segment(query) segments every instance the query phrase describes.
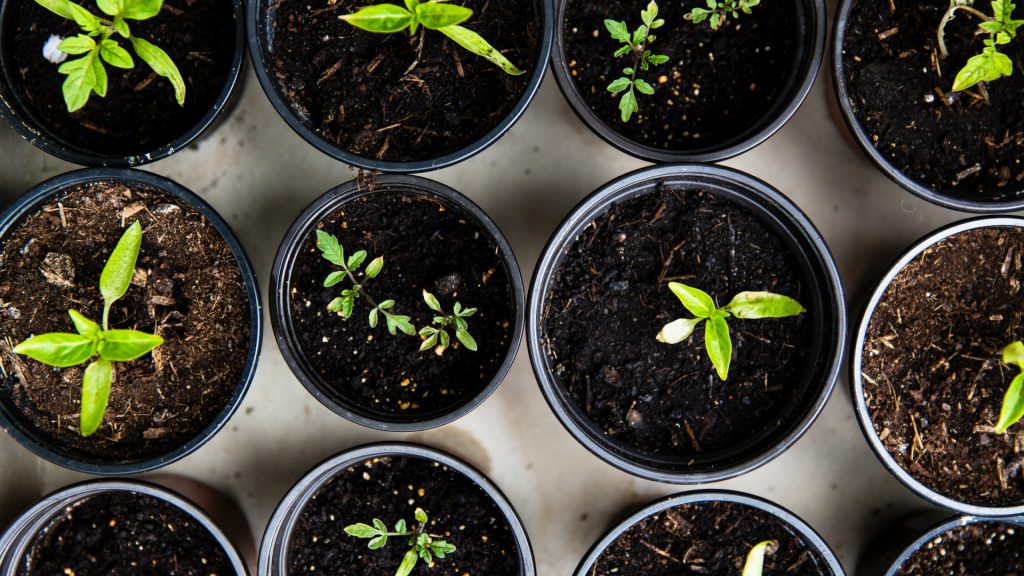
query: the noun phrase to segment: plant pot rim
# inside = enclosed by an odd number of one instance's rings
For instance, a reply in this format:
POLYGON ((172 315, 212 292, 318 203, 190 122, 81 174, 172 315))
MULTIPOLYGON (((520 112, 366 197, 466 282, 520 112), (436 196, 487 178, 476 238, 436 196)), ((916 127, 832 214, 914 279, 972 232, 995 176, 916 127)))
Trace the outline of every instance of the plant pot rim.
POLYGON ((762 126, 758 130, 741 134, 721 144, 693 150, 674 150, 650 146, 623 136, 591 110, 583 100, 579 89, 567 70, 564 40, 565 11, 569 0, 556 0, 556 21, 558 25, 554 32, 551 54, 551 67, 558 86, 566 101, 575 114, 592 132, 617 149, 639 159, 655 163, 688 162, 719 162, 753 149, 769 138, 788 122, 800 107, 811 89, 821 66, 825 50, 827 13, 824 0, 800 0, 811 9, 806 22, 810 31, 805 35, 809 40, 806 51, 797 53, 799 62, 788 95, 784 95, 757 123, 762 126))
POLYGON ((991 517, 965 515, 948 518, 933 524, 925 531, 908 545, 902 548, 896 558, 888 564, 883 576, 895 576, 902 564, 908 560, 910 556, 930 541, 946 532, 959 527, 981 522, 990 522, 1015 524, 1024 528, 1024 516, 1014 517, 991 517))
POLYGON ((399 432, 423 431, 450 423, 469 413, 481 404, 496 390, 511 368, 519 347, 524 328, 525 293, 520 270, 512 249, 499 228, 484 211, 465 195, 443 184, 423 177, 410 175, 382 175, 376 179, 373 189, 368 189, 353 180, 330 189, 308 206, 295 220, 282 240, 273 263, 270 282, 270 317, 276 342, 290 370, 311 395, 330 410, 348 420, 372 429, 399 432), (343 205, 364 195, 391 192, 391 188, 422 196, 438 198, 459 209, 475 220, 482 230, 491 236, 506 268, 513 305, 513 327, 504 359, 489 383, 460 404, 437 415, 418 419, 391 419, 385 418, 351 402, 341 403, 321 390, 322 380, 301 352, 291 320, 289 280, 301 249, 301 245, 323 219, 343 205))
POLYGON ((89 480, 73 484, 50 493, 19 515, 0 536, 0 576, 16 576, 18 565, 32 539, 49 520, 63 511, 67 504, 101 493, 119 491, 139 493, 167 502, 195 519, 202 528, 206 529, 223 550, 238 575, 247 576, 248 571, 239 551, 222 530, 206 513, 190 500, 173 490, 147 481, 120 478, 105 480, 89 480))
POLYGON ((353 154, 330 142, 302 123, 292 111, 288 102, 280 93, 268 67, 268 54, 270 50, 264 30, 263 8, 270 0, 252 0, 247 2, 246 13, 249 48, 255 71, 264 92, 275 110, 293 131, 321 152, 335 159, 357 168, 391 174, 407 174, 427 172, 458 164, 480 153, 505 135, 522 116, 539 91, 547 69, 554 29, 552 0, 533 0, 538 7, 542 28, 539 52, 526 88, 512 109, 500 122, 484 135, 463 147, 439 157, 413 161, 387 161, 353 154))
POLYGON ((840 0, 835 19, 831 53, 831 69, 834 91, 844 121, 850 133, 860 149, 882 173, 906 191, 926 201, 950 209, 978 213, 1000 213, 1024 209, 1024 195, 1016 199, 993 201, 974 200, 934 190, 905 175, 889 162, 876 148, 861 124, 857 119, 851 104, 849 87, 844 72, 844 63, 843 46, 847 25, 853 5, 860 0, 840 0))
POLYGON ((230 399, 217 416, 203 429, 182 446, 160 455, 135 461, 108 463, 86 462, 53 450, 40 441, 41 435, 25 430, 6 414, 6 410, 0 409, 0 429, 4 429, 21 445, 43 459, 69 469, 90 474, 103 475, 137 474, 153 470, 175 462, 197 450, 224 427, 241 403, 253 379, 260 355, 263 329, 262 308, 258 285, 252 266, 244 249, 226 221, 204 200, 183 186, 165 177, 139 170, 123 168, 85 168, 55 176, 37 185, 21 196, 0 215, 0 244, 9 230, 19 225, 22 220, 67 188, 98 181, 129 182, 151 186, 185 202, 199 213, 216 230, 235 258, 249 303, 248 312, 250 335, 245 367, 230 399))
POLYGON ((993 227, 1009 227, 1024 228, 1024 218, 1013 216, 996 216, 992 217, 975 217, 948 224, 926 235, 912 244, 894 263, 876 284, 860 315, 850 352, 849 377, 853 404, 859 426, 867 442, 878 459, 889 472, 914 493, 935 505, 964 515, 994 517, 1024 515, 1024 502, 1011 506, 993 506, 969 504, 941 494, 925 485, 913 477, 898 464, 875 433, 872 421, 864 397, 864 384, 860 369, 863 358, 863 348, 871 319, 879 303, 893 280, 913 259, 932 246, 957 234, 975 229, 993 227))
POLYGON ((266 528, 259 550, 258 574, 264 576, 282 576, 287 573, 286 565, 288 544, 292 533, 305 506, 321 487, 338 473, 354 463, 377 457, 414 457, 438 462, 460 473, 479 486, 503 513, 516 541, 521 576, 536 576, 535 563, 529 536, 517 512, 502 491, 488 477, 466 461, 437 449, 409 442, 383 442, 361 445, 341 452, 324 460, 302 476, 288 491, 277 506, 266 528))
MULTIPOLYGON (((244 10, 243 0, 230 0, 233 6, 235 35, 231 65, 227 75, 226 82, 210 109, 200 118, 198 122, 178 137, 153 149, 127 155, 98 153, 66 145, 58 141, 38 126, 29 125, 30 120, 14 110, 19 98, 13 94, 5 94, 3 87, 10 77, 0 57, 0 116, 25 140, 52 156, 79 165, 99 167, 136 167, 163 159, 188 146, 202 136, 220 120, 223 112, 228 109, 237 87, 241 84, 246 52, 244 10)), ((3 18, 9 2, 0 7, 0 36, 3 29, 3 18)))
POLYGON ((703 164, 669 164, 639 169, 604 184, 581 201, 563 220, 542 250, 532 278, 526 315, 528 349, 533 371, 546 401, 557 418, 575 439, 599 458, 623 471, 645 479, 678 484, 704 484, 728 479, 756 469, 784 452, 807 431, 825 406, 835 385, 845 353, 847 322, 842 284, 836 264, 823 238, 806 215, 788 198, 762 180, 732 168, 703 164), (709 181, 732 187, 737 196, 743 196, 766 220, 771 216, 801 243, 790 246, 797 259, 805 261, 810 275, 819 277, 825 312, 831 312, 832 329, 827 335, 833 342, 821 349, 822 366, 820 388, 803 416, 795 421, 788 432, 775 443, 754 456, 731 465, 725 465, 702 471, 671 471, 662 466, 645 465, 626 457, 621 449, 612 450, 593 438, 592 432, 578 422, 568 406, 571 402, 559 391, 561 387, 547 368, 547 358, 540 345, 543 328, 543 307, 552 274, 557 270, 561 251, 574 240, 579 230, 613 203, 627 196, 637 187, 664 178, 671 178, 705 183, 709 181))
POLYGON ((679 493, 660 498, 640 509, 618 524, 593 544, 576 569, 573 576, 587 576, 592 573, 594 566, 609 546, 637 523, 654 514, 682 505, 712 502, 724 502, 745 505, 770 514, 797 531, 809 546, 817 551, 825 561, 834 576, 843 576, 845 573, 835 554, 826 542, 812 527, 791 511, 767 499, 737 491, 713 489, 679 493))

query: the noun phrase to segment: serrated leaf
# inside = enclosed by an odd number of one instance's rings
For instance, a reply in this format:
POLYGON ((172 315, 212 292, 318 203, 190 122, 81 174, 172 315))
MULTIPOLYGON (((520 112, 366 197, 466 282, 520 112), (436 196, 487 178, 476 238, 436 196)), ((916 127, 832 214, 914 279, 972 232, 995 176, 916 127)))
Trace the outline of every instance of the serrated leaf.
POLYGON ((180 106, 184 105, 186 93, 186 85, 176 65, 164 50, 141 38, 131 37, 130 41, 136 54, 158 75, 168 79, 171 83, 175 94, 175 99, 180 106))
POLYGON ((440 31, 465 49, 490 61, 502 69, 506 74, 516 76, 526 73, 512 64, 507 58, 494 48, 483 38, 479 34, 461 26, 454 25, 441 28, 440 31))
POLYGON ((364 272, 365 276, 369 279, 375 278, 381 272, 384 262, 383 256, 374 259, 368 264, 366 269, 364 272))
POLYGON ((675 344, 683 341, 690 337, 696 328, 703 319, 697 318, 692 319, 678 319, 663 326, 656 337, 657 341, 668 344, 675 344))
POLYGON ((104 72, 98 57, 99 48, 95 48, 80 58, 64 62, 58 69, 59 73, 68 75, 62 85, 62 91, 67 108, 69 112, 74 112, 84 107, 92 93, 105 93, 105 73, 103 79, 103 86, 100 86, 101 79, 100 74, 104 72))
POLYGON ((631 52, 632 48, 629 44, 625 44, 615 51, 613 55, 615 57, 620 57, 630 52, 631 52))
POLYGON ((90 436, 98 429, 103 419, 109 399, 109 394, 113 373, 113 368, 111 362, 102 358, 91 363, 86 369, 83 376, 83 384, 81 401, 80 432, 81 436, 90 436))
POLYGON ((659 65, 663 64, 669 60, 669 57, 665 55, 652 55, 647 60, 653 65, 659 65))
POLYGON ((708 354, 721 380, 727 380, 732 354, 732 344, 728 326, 724 317, 714 316, 707 320, 705 330, 705 343, 708 354))
POLYGON ((323 258, 338 266, 344 266, 345 262, 344 251, 336 236, 330 234, 323 230, 317 230, 316 233, 317 240, 316 241, 317 248, 321 251, 323 258))
POLYGON ((634 45, 638 45, 644 42, 646 35, 647 37, 648 29, 646 25, 640 25, 634 32, 632 38, 632 42, 634 45))
POLYGON ((351 14, 340 16, 340 19, 360 29, 375 33, 393 33, 398 32, 410 26, 414 20, 414 14, 408 10, 392 4, 378 4, 369 6, 351 14))
POLYGON ((101 333, 98 348, 98 352, 101 358, 113 361, 129 361, 134 360, 149 352, 164 342, 163 337, 134 330, 108 330, 101 333))
POLYGON ((426 28, 433 30, 438 30, 445 27, 460 24, 469 19, 473 14, 472 9, 457 5, 441 3, 428 2, 419 4, 416 8, 417 21, 426 28))
POLYGON ((806 311, 802 305, 793 298, 768 292, 758 291, 749 291, 737 294, 724 308, 737 318, 746 319, 779 318, 799 315, 806 311))
POLYGON ((477 351, 477 344, 474 338, 470 334, 466 329, 460 329, 456 331, 456 337, 468 350, 473 351, 477 351))
POLYGON ((620 100, 619 107, 621 114, 621 118, 623 122, 628 122, 633 114, 638 111, 638 107, 634 91, 630 90, 623 93, 623 95, 620 100))
POLYGON ((28 356, 47 365, 58 367, 67 367, 79 365, 93 356, 97 347, 94 340, 80 334, 64 333, 48 333, 29 338, 13 348, 13 352, 28 356))
POLYGON ((100 290, 106 306, 110 306, 119 299, 127 292, 134 274, 137 259, 141 246, 143 231, 139 221, 134 221, 124 232, 111 253, 102 271, 99 284, 100 290))
POLYGON ((669 290, 676 296, 687 310, 699 318, 708 318, 716 308, 715 304, 711 296, 699 289, 677 282, 669 282, 669 290))
POLYGON ((625 42, 629 42, 630 36, 627 26, 624 22, 607 19, 603 21, 606 28, 613 39, 625 42))

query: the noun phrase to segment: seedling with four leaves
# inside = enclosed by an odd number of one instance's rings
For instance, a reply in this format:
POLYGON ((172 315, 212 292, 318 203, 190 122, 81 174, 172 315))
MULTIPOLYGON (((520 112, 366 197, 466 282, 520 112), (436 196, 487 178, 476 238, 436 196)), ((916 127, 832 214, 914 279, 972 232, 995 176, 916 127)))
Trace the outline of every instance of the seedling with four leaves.
POLYGON ((408 543, 410 547, 396 571, 395 576, 408 576, 420 559, 429 565, 435 558, 442 559, 456 551, 456 547, 442 539, 442 536, 428 533, 427 528, 429 521, 426 512, 421 508, 416 508, 414 515, 418 526, 414 529, 409 529, 404 519, 399 520, 391 532, 382 520, 374 518, 371 525, 360 523, 347 526, 343 529, 348 535, 369 540, 368 547, 372 550, 383 548, 387 543, 389 537, 410 537, 408 543))
POLYGON ((112 305, 126 293, 131 284, 143 234, 141 225, 137 220, 125 231, 106 262, 100 277, 99 286, 104 303, 101 326, 75 310, 68 311, 77 333, 48 333, 32 337, 14 347, 13 352, 26 355, 47 365, 62 368, 76 366, 94 358, 84 371, 81 405, 80 430, 81 436, 90 436, 99 428, 107 407, 111 384, 114 378, 114 362, 128 362, 139 358, 165 342, 160 336, 129 329, 109 329, 109 313, 112 305))
MULTIPOLYGON (((999 434, 1005 434, 1009 428, 1020 422, 1024 417, 1024 371, 1021 372, 1012 381, 1004 396, 999 419, 994 431, 999 434)), ((1024 342, 1017 341, 1007 346, 1003 351, 1003 363, 1024 370, 1024 342)))
POLYGON ((97 6, 108 18, 98 17, 83 7, 68 0, 35 0, 39 5, 64 18, 75 21, 83 32, 59 42, 57 49, 63 53, 81 57, 63 62, 57 72, 68 76, 61 87, 68 112, 74 112, 84 107, 93 93, 101 97, 107 96, 108 78, 104 62, 116 68, 129 69, 134 68, 134 61, 129 52, 119 45, 115 35, 128 41, 136 54, 157 74, 171 81, 178 105, 184 105, 186 89, 185 83, 176 65, 164 50, 144 39, 132 35, 128 20, 140 21, 154 18, 161 10, 164 0, 96 0, 97 6))
POLYGON ((770 540, 768 541, 763 541, 755 545, 749 552, 746 558, 742 572, 742 576, 763 576, 764 562, 766 555, 771 555, 778 547, 778 542, 770 540))
POLYGON ((468 323, 466 319, 477 312, 477 308, 463 308, 460 302, 455 303, 451 314, 445 313, 436 297, 424 289, 422 297, 430 309, 438 313, 433 319, 432 323, 440 327, 429 326, 423 327, 418 334, 425 338, 419 351, 424 351, 434 347, 440 342, 441 352, 450 345, 450 337, 446 329, 454 326, 456 338, 470 351, 477 351, 477 343, 468 330, 468 323))
POLYGON ((727 379, 732 356, 732 345, 727 318, 732 317, 745 320, 750 319, 779 318, 799 315, 806 311, 800 303, 789 297, 768 292, 740 292, 724 307, 719 308, 710 295, 698 289, 676 282, 669 282, 669 288, 687 310, 697 317, 690 319, 681 318, 666 324, 656 336, 657 341, 669 344, 676 344, 687 339, 701 322, 705 320, 705 348, 721 380, 727 379))
POLYGON ((646 9, 641 11, 642 24, 631 33, 625 22, 606 19, 604 23, 612 38, 623 44, 613 55, 618 58, 631 53, 632 65, 623 69, 623 76, 608 84, 607 91, 615 95, 622 94, 619 103, 622 121, 627 123, 634 113, 639 111, 636 92, 651 96, 654 92, 653 86, 643 79, 637 77, 640 70, 647 71, 653 66, 661 65, 669 60, 669 56, 653 54, 649 47, 657 38, 650 32, 664 25, 666 21, 658 18, 658 5, 652 0, 646 9))
POLYGON ((1012 17, 1016 6, 1009 0, 995 0, 991 1, 992 17, 973 7, 974 0, 950 0, 950 6, 941 21, 937 32, 939 52, 944 59, 949 54, 945 41, 945 27, 954 17, 957 11, 963 11, 980 19, 978 35, 987 35, 981 53, 970 58, 955 78, 952 91, 963 91, 982 82, 990 82, 1012 75, 1014 65, 1010 57, 999 51, 998 47, 1009 44, 1016 36, 1017 29, 1024 24, 1024 20, 1016 20, 1012 17))
POLYGON ((760 4, 760 0, 707 0, 707 8, 694 7, 684 18, 696 24, 707 20, 713 30, 719 30, 727 21, 729 17, 737 19, 741 13, 748 15, 752 13, 752 8, 760 4))
POLYGON ((473 10, 467 7, 444 3, 444 0, 405 0, 405 7, 387 3, 372 5, 351 14, 340 16, 341 20, 368 32, 389 34, 408 29, 411 34, 416 34, 420 27, 440 32, 467 50, 488 60, 500 67, 506 73, 512 75, 520 75, 525 72, 516 67, 503 55, 478 34, 460 25, 473 16, 473 10))

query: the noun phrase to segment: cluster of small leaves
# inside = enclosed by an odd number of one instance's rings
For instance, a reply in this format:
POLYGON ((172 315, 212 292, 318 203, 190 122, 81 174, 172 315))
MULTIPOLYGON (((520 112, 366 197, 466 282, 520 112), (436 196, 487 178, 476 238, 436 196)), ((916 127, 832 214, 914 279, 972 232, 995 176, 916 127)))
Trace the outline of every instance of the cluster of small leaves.
POLYGON ((358 538, 369 539, 368 548, 375 550, 382 548, 386 545, 389 537, 410 537, 408 543, 410 547, 396 571, 395 576, 408 576, 420 559, 429 565, 435 558, 442 559, 457 550, 455 546, 426 531, 429 520, 425 511, 421 508, 416 508, 414 515, 418 525, 416 529, 410 531, 404 519, 398 521, 395 525, 393 531, 389 531, 386 524, 378 518, 374 518, 371 525, 360 523, 346 526, 344 530, 347 534, 358 538))
POLYGON ((622 94, 619 103, 622 121, 627 123, 634 113, 639 111, 636 92, 648 95, 654 94, 654 88, 646 81, 637 77, 638 69, 648 71, 651 66, 657 66, 669 61, 668 56, 653 54, 649 47, 657 38, 650 32, 664 25, 665 21, 658 18, 658 7, 655 1, 651 1, 646 9, 641 11, 642 24, 631 33, 624 22, 607 19, 603 22, 612 38, 621 42, 622 46, 613 54, 617 58, 632 53, 633 64, 623 69, 623 76, 612 81, 606 90, 614 95, 622 94))
POLYGON ((709 21, 710 27, 714 30, 720 29, 727 21, 729 17, 738 18, 741 13, 751 15, 752 8, 760 4, 760 0, 707 0, 707 8, 696 7, 683 17, 694 24, 709 21))
POLYGON ((987 34, 981 53, 971 57, 957 75, 952 88, 953 91, 963 91, 982 82, 990 82, 1012 75, 1014 65, 1010 57, 999 51, 998 47, 1009 44, 1016 36, 1018 28, 1024 24, 1024 20, 1015 20, 1012 16, 1016 6, 1009 0, 995 0, 991 1, 992 17, 972 7, 974 0, 951 0, 950 7, 941 21, 938 31, 938 41, 941 54, 945 57, 948 53, 944 39, 944 28, 958 10, 962 10, 979 18, 979 34, 987 34))
POLYGON ((75 310, 68 311, 77 333, 48 333, 32 337, 17 345, 13 350, 48 365, 61 368, 79 365, 97 356, 84 370, 80 422, 81 436, 90 436, 99 428, 106 410, 113 373, 113 362, 125 362, 137 359, 163 343, 162 337, 134 330, 118 329, 110 330, 108 320, 111 306, 127 292, 133 277, 142 237, 142 226, 136 221, 125 231, 109 257, 101 274, 99 286, 104 303, 102 327, 75 310))
POLYGON ((778 542, 770 540, 760 542, 750 549, 746 558, 742 572, 742 576, 762 576, 763 572, 765 556, 773 554, 778 547, 778 542))
POLYGON ((444 0, 405 0, 405 7, 386 3, 369 6, 351 14, 340 16, 340 19, 356 27, 369 32, 390 34, 399 32, 408 28, 411 34, 415 34, 420 27, 440 32, 467 50, 488 60, 500 67, 505 72, 511 75, 520 75, 525 72, 517 68, 510 61, 478 34, 460 25, 474 15, 472 9, 461 6, 444 3, 444 0))
POLYGON ((709 356, 720 378, 726 381, 731 362, 732 345, 727 318, 750 319, 777 318, 795 316, 805 312, 803 306, 792 298, 768 292, 740 292, 726 306, 719 308, 709 294, 698 289, 676 282, 669 282, 669 288, 687 310, 697 317, 690 319, 678 319, 665 325, 656 337, 658 341, 669 344, 676 344, 689 338, 701 321, 705 321, 705 345, 709 356))
POLYGON ((994 431, 1000 434, 1006 433, 1009 428, 1024 419, 1024 343, 1017 341, 1007 346, 1003 351, 1003 362, 1008 365, 1015 366, 1022 370, 1012 381, 1004 397, 999 419, 994 431))
POLYGON ((441 349, 446 349, 450 343, 450 337, 447 331, 449 327, 454 326, 456 338, 470 351, 478 351, 477 343, 468 330, 468 324, 466 319, 477 312, 476 308, 463 308, 460 302, 455 303, 451 314, 446 314, 435 296, 425 290, 423 290, 423 299, 429 308, 438 313, 433 319, 433 324, 440 327, 429 326, 423 327, 418 334, 425 339, 421 345, 420 352, 433 348, 440 343, 441 349))
POLYGON ((118 44, 115 34, 129 41, 135 53, 157 74, 168 79, 172 84, 178 104, 184 105, 186 86, 178 68, 165 51, 144 39, 132 35, 127 20, 143 21, 156 16, 162 8, 163 0, 95 0, 99 9, 110 18, 100 18, 81 6, 69 0, 35 0, 39 5, 64 18, 75 21, 82 30, 80 34, 65 39, 56 47, 60 52, 81 57, 64 62, 58 69, 59 73, 67 75, 62 87, 64 99, 69 113, 84 108, 92 93, 105 98, 108 85, 108 78, 104 62, 117 68, 129 69, 134 67, 134 60, 128 52, 118 44))

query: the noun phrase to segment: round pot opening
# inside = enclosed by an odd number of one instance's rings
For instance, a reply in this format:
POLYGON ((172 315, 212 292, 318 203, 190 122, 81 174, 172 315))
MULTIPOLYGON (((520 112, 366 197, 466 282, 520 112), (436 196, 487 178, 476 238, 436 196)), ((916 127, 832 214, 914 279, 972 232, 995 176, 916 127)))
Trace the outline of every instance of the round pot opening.
POLYGON ((882 576, 923 576, 951 571, 955 573, 978 573, 1007 574, 1020 567, 1024 554, 1024 517, 1000 519, 966 516, 947 519, 931 526, 917 536, 905 548, 896 551, 895 558, 889 563, 868 574, 882 576))

